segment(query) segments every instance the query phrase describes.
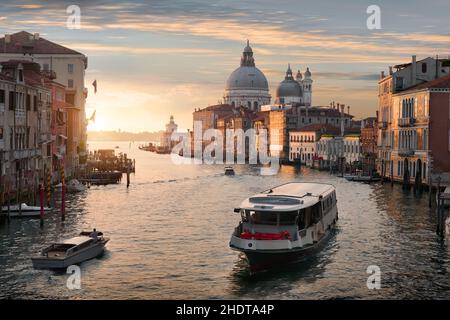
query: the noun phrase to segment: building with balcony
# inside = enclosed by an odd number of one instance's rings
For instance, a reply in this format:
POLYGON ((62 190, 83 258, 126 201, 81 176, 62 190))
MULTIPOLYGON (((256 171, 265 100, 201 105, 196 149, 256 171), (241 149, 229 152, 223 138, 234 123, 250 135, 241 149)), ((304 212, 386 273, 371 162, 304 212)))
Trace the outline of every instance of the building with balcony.
POLYGON ((417 180, 427 185, 432 179, 432 183, 436 183, 437 177, 441 178, 441 183, 450 183, 450 74, 415 86, 409 89, 392 94, 392 119, 390 130, 393 139, 391 147, 391 159, 392 166, 391 176, 394 180, 412 183, 417 180))
POLYGON ((301 164, 311 167, 314 166, 314 161, 319 159, 317 148, 317 145, 322 135, 337 135, 339 131, 338 128, 330 125, 312 124, 314 125, 309 125, 299 130, 293 130, 289 132, 289 162, 296 162, 300 161, 301 164))
POLYGON ((23 193, 31 192, 37 189, 38 185, 51 171, 51 92, 44 84, 45 77, 41 74, 39 64, 27 61, 13 60, 0 63, 0 189, 4 192, 3 196, 15 196, 19 190, 23 193))
MULTIPOLYGON (((410 146, 414 149, 418 140, 422 139, 417 130, 410 129, 422 126, 416 122, 420 120, 415 115, 416 110, 422 110, 417 106, 424 104, 426 99, 423 97, 409 97, 408 92, 414 88, 421 85, 425 85, 430 82, 450 74, 450 60, 429 57, 418 61, 415 56, 412 56, 411 62, 397 65, 393 67, 389 67, 389 74, 381 73, 381 77, 378 83, 378 128, 377 143, 378 149, 377 170, 383 177, 399 180, 398 173, 402 174, 406 171, 398 163, 398 151, 404 155, 411 155, 410 146)), ((414 165, 404 164, 412 167, 409 169, 414 169, 414 165)), ((419 130, 421 135, 423 130, 419 130)))
POLYGON ((69 151, 72 159, 67 160, 74 166, 78 166, 80 162, 83 163, 86 158, 87 139, 86 132, 87 123, 85 113, 85 101, 87 97, 87 90, 84 83, 85 73, 88 63, 87 57, 81 53, 43 38, 37 33, 33 34, 23 31, 17 33, 4 35, 6 36, 0 39, 0 61, 5 61, 13 59, 27 60, 35 62, 39 64, 45 76, 47 74, 56 82, 66 87, 65 100, 68 104, 68 118, 69 134, 72 140, 67 147, 73 149, 69 151))

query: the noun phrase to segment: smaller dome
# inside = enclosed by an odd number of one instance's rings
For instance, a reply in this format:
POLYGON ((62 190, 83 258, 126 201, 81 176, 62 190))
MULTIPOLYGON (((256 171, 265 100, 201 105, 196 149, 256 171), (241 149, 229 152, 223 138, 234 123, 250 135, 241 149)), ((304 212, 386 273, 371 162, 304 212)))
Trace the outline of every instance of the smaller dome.
POLYGON ((291 69, 289 64, 287 71, 286 72, 285 80, 282 81, 279 85, 276 91, 276 95, 278 98, 283 97, 300 97, 302 96, 302 92, 300 84, 293 78, 291 69))

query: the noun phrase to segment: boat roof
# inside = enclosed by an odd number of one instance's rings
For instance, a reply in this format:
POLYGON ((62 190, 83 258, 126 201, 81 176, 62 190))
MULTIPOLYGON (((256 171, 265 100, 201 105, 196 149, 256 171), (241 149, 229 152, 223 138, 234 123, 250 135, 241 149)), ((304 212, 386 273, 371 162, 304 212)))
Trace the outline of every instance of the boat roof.
POLYGON ((67 239, 62 242, 64 244, 79 245, 81 244, 89 241, 93 239, 92 238, 87 236, 79 236, 75 237, 72 238, 68 239, 67 239))
POLYGON ((253 196, 243 201, 240 206, 242 209, 246 209, 274 211, 291 211, 309 207, 319 202, 319 197, 328 195, 336 189, 332 184, 305 182, 292 182, 275 187, 253 196))

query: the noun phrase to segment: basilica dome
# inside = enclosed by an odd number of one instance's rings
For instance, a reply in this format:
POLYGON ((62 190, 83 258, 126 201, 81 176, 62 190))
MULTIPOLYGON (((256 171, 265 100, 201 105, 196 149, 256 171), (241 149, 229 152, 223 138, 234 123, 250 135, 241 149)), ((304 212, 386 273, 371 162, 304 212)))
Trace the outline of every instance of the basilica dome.
POLYGON ((269 104, 270 100, 269 87, 268 82, 264 74, 256 67, 252 49, 247 40, 247 44, 242 53, 240 64, 240 66, 231 73, 226 83, 224 98, 224 103, 232 105, 236 107, 243 106, 251 110, 258 111, 262 105, 269 104))
POLYGON ((241 66, 233 71, 229 77, 226 84, 226 90, 268 90, 268 82, 265 76, 257 67, 253 66, 241 66))

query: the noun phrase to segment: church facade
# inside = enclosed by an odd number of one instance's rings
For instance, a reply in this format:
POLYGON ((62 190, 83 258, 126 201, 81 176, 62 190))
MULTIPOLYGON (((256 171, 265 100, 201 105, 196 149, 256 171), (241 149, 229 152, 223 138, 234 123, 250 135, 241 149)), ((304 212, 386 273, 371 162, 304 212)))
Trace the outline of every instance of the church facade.
MULTIPOLYGON (((263 72, 256 67, 252 49, 247 40, 247 44, 243 51, 239 67, 231 73, 226 83, 225 92, 223 99, 224 104, 232 105, 234 107, 238 108, 242 106, 252 111, 260 111, 262 106, 271 104, 271 96, 269 92, 269 84, 263 72)), ((312 102, 312 81, 310 69, 308 67, 303 76, 299 69, 294 80, 294 78, 289 64, 286 74, 285 79, 277 86, 275 104, 281 105, 290 104, 295 104, 303 106, 311 106, 312 102)))

